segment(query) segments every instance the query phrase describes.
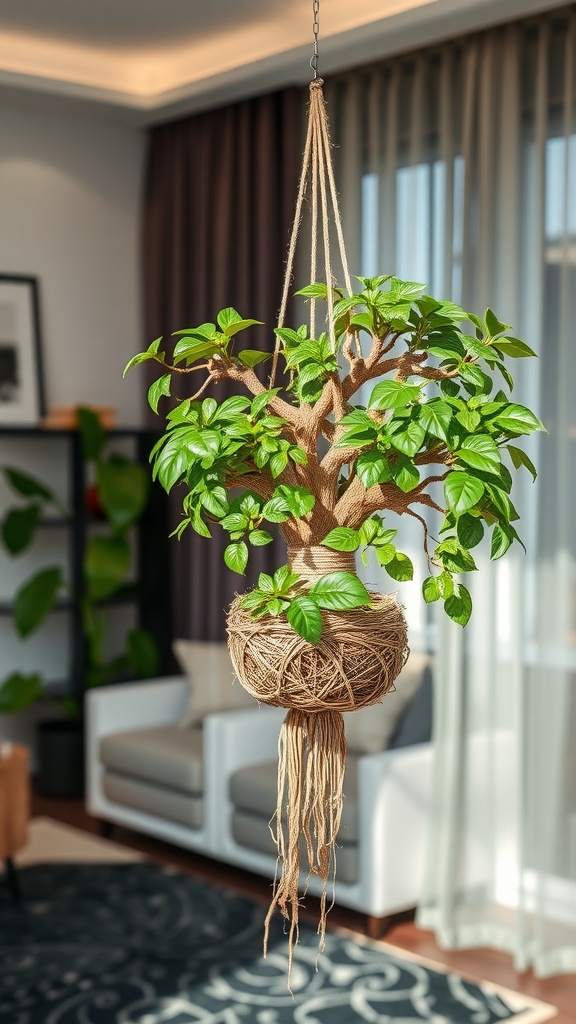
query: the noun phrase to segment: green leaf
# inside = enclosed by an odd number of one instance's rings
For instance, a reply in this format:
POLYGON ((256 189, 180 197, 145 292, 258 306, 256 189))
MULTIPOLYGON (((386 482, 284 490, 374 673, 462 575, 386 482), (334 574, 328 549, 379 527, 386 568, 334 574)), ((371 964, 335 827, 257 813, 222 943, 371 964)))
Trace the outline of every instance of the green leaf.
POLYGON ((369 451, 360 455, 356 461, 356 472, 361 481, 366 489, 377 483, 383 483, 391 479, 392 474, 387 460, 383 457, 379 451, 369 451))
POLYGON ((290 626, 301 636, 309 642, 315 644, 319 642, 322 631, 322 618, 319 606, 313 598, 307 595, 300 595, 292 600, 286 614, 290 626))
POLYGON ((266 361, 272 357, 272 354, 255 350, 245 349, 238 353, 237 358, 242 364, 251 368, 261 363, 266 361))
POLYGON ((78 427, 81 439, 84 458, 88 460, 97 460, 100 456, 106 442, 106 432, 98 415, 94 410, 86 407, 82 407, 77 409, 78 427))
POLYGON ((274 388, 261 393, 254 398, 251 403, 251 414, 254 418, 259 416, 261 412, 263 412, 271 400, 277 395, 281 388, 274 388))
POLYGON ((383 566, 385 566, 395 558, 398 552, 394 544, 390 543, 379 543, 378 545, 374 545, 379 563, 383 566))
POLYGON ((201 504, 209 514, 221 520, 225 517, 228 510, 228 499, 225 489, 218 485, 205 491, 201 495, 201 504))
MULTIPOLYGON (((401 552, 397 552, 393 558, 386 562, 385 567, 388 574, 396 581, 407 581, 413 579, 414 571, 413 565, 409 557, 401 552)), ((377 554, 379 553, 379 549, 377 549, 377 554)))
POLYGON ((271 474, 274 479, 278 477, 284 470, 287 466, 288 462, 288 455, 286 451, 280 451, 271 456, 269 462, 269 466, 271 474))
POLYGON ((17 712, 23 710, 31 705, 43 695, 41 677, 38 673, 27 675, 18 672, 14 672, 6 678, 0 686, 0 714, 17 712))
POLYGON ((130 547, 126 540, 119 536, 93 536, 89 542, 85 551, 84 564, 88 594, 91 599, 96 600, 105 599, 113 595, 124 581, 131 564, 131 552, 130 547))
POLYGON ((249 533, 248 538, 250 544, 257 547, 264 546, 273 541, 272 535, 267 530, 254 530, 249 533))
POLYGON ((385 410, 390 409, 398 409, 416 400, 420 394, 420 387, 417 385, 411 385, 400 381, 390 380, 385 380, 376 385, 372 392, 368 406, 371 409, 385 410))
POLYGON ((472 508, 480 499, 484 492, 484 484, 479 480, 462 471, 451 471, 444 482, 444 491, 448 509, 458 516, 472 508))
POLYGON ((510 330, 510 326, 501 322, 490 308, 487 308, 485 314, 485 323, 487 332, 492 338, 503 332, 510 330))
POLYGON ((500 466, 500 452, 496 443, 489 435, 481 434, 465 438, 462 442, 460 449, 454 453, 457 457, 472 467, 487 472, 499 472, 500 466))
POLYGON ((235 324, 242 323, 244 318, 232 307, 226 307, 217 314, 217 321, 218 325, 223 332, 227 333, 227 328, 231 327, 235 324))
POLYGON ((495 560, 503 556, 512 544, 516 531, 506 523, 497 523, 493 528, 491 544, 491 559, 495 560))
POLYGON ((12 467, 3 467, 2 472, 8 483, 19 495, 29 498, 37 498, 51 502, 55 502, 55 496, 53 492, 46 487, 46 485, 32 476, 12 467))
POLYGON ((153 678, 159 673, 160 661, 158 647, 153 637, 145 630, 137 628, 130 631, 127 635, 127 654, 129 662, 137 677, 144 678, 153 678))
POLYGON ((30 544, 34 536, 40 516, 40 507, 34 504, 11 509, 7 512, 2 524, 2 537, 5 547, 11 555, 15 555, 25 550, 30 544))
POLYGON ((143 466, 114 453, 107 461, 98 463, 96 474, 97 485, 101 504, 107 518, 117 531, 123 532, 140 518, 146 506, 149 491, 148 476, 143 466))
POLYGON ((474 431, 481 421, 481 416, 477 411, 466 408, 461 408, 456 414, 456 420, 468 431, 474 431))
POLYGON ((148 401, 151 408, 157 414, 159 401, 162 396, 170 396, 171 378, 171 374, 167 373, 154 382, 150 387, 148 391, 148 401))
POLYGON ((294 585, 299 581, 300 577, 297 573, 293 573, 287 564, 278 568, 275 572, 273 578, 273 583, 276 594, 286 595, 294 585))
POLYGON ((420 478, 419 472, 408 457, 400 453, 396 460, 391 466, 392 477, 399 488, 405 493, 407 493, 412 490, 418 485, 420 478))
POLYGON ((461 626, 465 626, 469 620, 472 610, 472 600, 469 592, 461 583, 455 586, 454 594, 447 598, 444 603, 444 608, 449 617, 455 622, 461 626))
POLYGON ((453 416, 453 411, 450 405, 440 399, 435 399, 421 406, 419 422, 424 426, 426 431, 434 436, 446 441, 448 440, 447 431, 453 416))
POLYGON ((315 502, 315 498, 312 492, 305 487, 285 484, 281 484, 276 489, 275 494, 284 499, 288 508, 294 517, 299 518, 309 513, 314 506, 315 502))
POLYGON ((414 457, 421 447, 426 432, 424 426, 418 421, 409 421, 405 430, 396 431, 389 435, 392 446, 409 457, 414 457))
POLYGON ((499 427, 505 432, 520 435, 525 434, 529 434, 535 431, 545 431, 545 428, 539 419, 528 409, 522 405, 514 404, 509 404, 503 412, 496 416, 492 422, 499 427))
POLYGON ((227 546, 224 551, 224 561, 228 568, 237 573, 244 574, 248 559, 248 547, 244 541, 238 541, 227 546))
POLYGON ((160 337, 151 343, 151 344, 145 352, 139 353, 132 357, 125 367, 123 374, 123 378, 129 369, 133 366, 154 358, 157 356, 162 360, 164 357, 164 353, 159 353, 159 346, 163 339, 160 337))
POLYGON ((188 366, 201 359, 208 359, 220 351, 220 346, 214 341, 208 340, 200 335, 195 336, 187 336, 180 339, 174 347, 173 356, 173 360, 175 364, 185 359, 188 366))
POLYGON ((224 332, 228 338, 234 337, 237 333, 255 325, 260 325, 264 322, 253 319, 242 319, 229 324, 224 330, 224 332))
POLYGON ((361 543, 358 531, 347 527, 337 527, 330 532, 321 542, 322 545, 337 551, 341 551, 352 552, 357 550, 361 543))
POLYGON ((514 467, 517 468, 524 465, 529 471, 535 481, 537 477, 537 471, 532 461, 524 451, 512 445, 507 445, 506 447, 510 454, 514 467))
POLYGON ((220 525, 229 532, 245 531, 248 527, 249 521, 247 516, 242 513, 235 513, 235 512, 227 515, 222 519, 220 525))
POLYGON ((54 606, 58 592, 63 583, 62 569, 58 568, 49 568, 41 571, 25 583, 17 593, 14 602, 14 620, 16 628, 20 636, 25 637, 35 630, 42 622, 54 606))
POLYGON ((328 292, 327 285, 323 283, 315 283, 306 286, 295 293, 295 295, 313 298, 327 299, 328 292))
POLYGON ((477 567, 471 554, 459 542, 456 537, 450 537, 437 546, 435 554, 442 562, 447 571, 457 573, 475 571, 477 567))
POLYGON ((214 398, 210 397, 203 400, 201 407, 203 424, 208 425, 212 419, 218 408, 218 403, 214 398))
POLYGON ((371 605, 371 599, 365 587, 356 575, 348 572, 335 572, 326 575, 317 580, 309 592, 309 596, 313 598, 321 608, 336 610, 342 610, 371 605))
POLYGON ((536 357, 537 355, 527 344, 519 339, 511 337, 502 337, 493 342, 493 347, 502 352, 506 357, 517 358, 536 357))
POLYGON ((422 586, 422 591, 424 599, 426 603, 432 603, 440 599, 442 595, 438 582, 438 578, 432 576, 424 579, 422 586))
POLYGON ((484 533, 484 528, 481 519, 466 513, 458 517, 456 527, 458 539, 464 548, 469 549, 474 547, 482 540, 484 533))
POLYGON ((275 523, 282 523, 293 517, 284 497, 279 496, 274 496, 262 507, 262 515, 267 521, 275 523))

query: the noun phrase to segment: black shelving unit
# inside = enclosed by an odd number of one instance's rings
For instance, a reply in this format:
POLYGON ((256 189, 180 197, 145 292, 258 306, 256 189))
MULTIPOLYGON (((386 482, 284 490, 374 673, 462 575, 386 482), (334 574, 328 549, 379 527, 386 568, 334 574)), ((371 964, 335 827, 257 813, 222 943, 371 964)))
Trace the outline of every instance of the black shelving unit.
MULTIPOLYGON (((155 638, 160 654, 160 673, 164 674, 173 670, 171 625, 172 621, 169 571, 170 563, 168 546, 169 514, 167 495, 158 484, 152 484, 146 510, 134 529, 136 534, 135 551, 136 555, 135 578, 121 591, 108 600, 101 602, 103 607, 129 605, 135 607, 138 626, 146 630, 155 638)), ((41 527, 68 531, 70 583, 74 595, 85 594, 84 557, 88 537, 98 521, 92 518, 86 510, 86 464, 83 458, 80 435, 77 430, 0 426, 0 439, 26 439, 37 445, 58 437, 67 445, 70 518, 52 516, 41 521, 41 527)), ((69 617, 71 663, 69 683, 51 684, 51 690, 61 696, 68 693, 82 699, 85 689, 87 658, 79 600, 61 599, 51 614, 66 613, 69 617)), ((148 467, 149 454, 158 437, 157 432, 136 428, 117 428, 106 432, 110 438, 130 439, 133 447, 131 457, 148 467)), ((13 610, 11 602, 0 601, 0 616, 11 615, 13 610)))

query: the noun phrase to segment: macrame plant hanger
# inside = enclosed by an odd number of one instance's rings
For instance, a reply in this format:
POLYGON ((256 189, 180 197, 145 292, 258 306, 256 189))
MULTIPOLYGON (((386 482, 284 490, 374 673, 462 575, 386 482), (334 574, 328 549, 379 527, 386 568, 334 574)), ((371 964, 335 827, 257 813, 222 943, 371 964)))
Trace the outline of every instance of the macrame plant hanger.
MULTIPOLYGON (((280 877, 276 879, 273 897, 265 922, 264 953, 266 957, 271 919, 277 906, 289 923, 289 976, 291 969, 294 945, 298 937, 300 857, 300 840, 303 835, 306 845, 309 873, 320 877, 322 885, 318 931, 320 937, 319 952, 324 950, 327 910, 327 889, 330 876, 334 887, 336 870, 336 839, 341 823, 346 747, 343 718, 339 712, 321 711, 310 713, 292 708, 288 712, 279 737, 278 802, 271 829, 278 851, 280 877)), ((335 181, 322 79, 318 74, 319 0, 313 0, 314 51, 310 63, 314 76, 310 84, 307 132, 278 320, 279 328, 284 326, 305 199, 309 188, 311 221, 310 284, 317 282, 319 227, 320 219, 327 293, 327 312, 328 332, 333 351, 336 351, 332 262, 330 240, 330 215, 335 225, 344 279, 349 295, 352 291, 335 181)), ((316 298, 310 297, 309 337, 316 338, 316 298)), ((269 386, 274 386, 281 341, 277 336, 269 386)))
MULTIPOLYGON (((289 708, 279 738, 278 805, 270 826, 279 853, 272 901, 265 922, 264 952, 266 956, 271 918, 278 907, 289 924, 288 983, 298 931, 300 899, 301 848, 306 850, 309 875, 320 879, 319 951, 324 950, 329 884, 334 889, 336 870, 336 840, 341 821, 346 750, 343 713, 376 703, 391 689, 407 657, 406 625, 401 607, 394 596, 373 595, 369 617, 363 609, 325 614, 321 643, 314 645, 304 640, 279 618, 253 620, 236 597, 228 613, 228 645, 236 674, 247 690, 261 702, 289 708)), ((329 229, 334 225, 346 289, 352 293, 333 168, 322 79, 318 75, 318 0, 313 0, 314 24, 314 48, 307 132, 277 327, 284 325, 305 199, 309 199, 311 223, 310 284, 316 283, 321 247, 327 290, 327 331, 334 354, 337 350, 333 269, 329 229)), ((323 533, 311 540, 301 537, 299 547, 289 540, 288 561, 293 571, 311 582, 328 573, 342 571, 355 572, 355 555, 322 547, 323 533)), ((316 338, 317 320, 316 298, 310 297, 310 338, 316 338)), ((282 340, 277 336, 269 385, 274 386, 282 340)), ((343 345, 357 345, 356 335, 349 336, 343 345)))

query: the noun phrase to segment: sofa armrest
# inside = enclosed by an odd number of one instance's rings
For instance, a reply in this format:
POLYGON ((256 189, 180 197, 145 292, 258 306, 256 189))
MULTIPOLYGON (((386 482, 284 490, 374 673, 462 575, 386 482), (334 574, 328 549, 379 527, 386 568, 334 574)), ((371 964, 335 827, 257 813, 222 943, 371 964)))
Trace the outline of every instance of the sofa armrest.
POLYGON ((282 708, 271 708, 264 706, 209 714, 204 720, 204 740, 206 813, 211 817, 209 827, 213 828, 219 842, 226 833, 231 809, 229 787, 231 775, 240 768, 276 761, 278 754, 278 739, 281 725, 287 712, 282 708))
POLYGON ((424 852, 429 822, 433 763, 433 748, 431 742, 366 756, 359 759, 358 793, 359 829, 361 837, 360 877, 371 880, 373 906, 385 907, 387 913, 417 905, 420 893, 424 852))
POLYGON ((85 750, 87 807, 95 815, 102 812, 102 766, 100 762, 99 748, 101 739, 109 734, 176 722, 184 712, 189 692, 189 686, 185 677, 180 676, 135 683, 120 684, 89 690, 85 697, 86 726, 85 750))

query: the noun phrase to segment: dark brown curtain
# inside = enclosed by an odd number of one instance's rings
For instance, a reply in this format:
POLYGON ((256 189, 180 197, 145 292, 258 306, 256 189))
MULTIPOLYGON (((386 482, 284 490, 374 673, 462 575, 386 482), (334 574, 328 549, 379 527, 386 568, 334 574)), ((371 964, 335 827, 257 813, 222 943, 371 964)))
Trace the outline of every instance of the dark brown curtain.
MULTIPOLYGON (((273 329, 279 308, 286 253, 294 210, 301 153, 300 128, 303 106, 300 90, 288 89, 156 128, 151 131, 146 179, 143 232, 145 329, 148 340, 215 319, 218 310, 233 305, 243 316, 262 320, 267 326, 250 330, 250 347, 270 350, 274 343, 273 329)), ((172 577, 174 581, 175 634, 211 641, 225 637, 225 610, 235 594, 253 583, 258 573, 282 564, 281 541, 252 551, 246 580, 228 571, 221 556, 227 535, 216 525, 212 542, 188 531, 180 542, 172 540, 172 577)), ((174 489, 174 518, 179 521, 183 489, 174 489)), ((231 390, 221 384, 211 392, 220 402, 231 390)), ((179 397, 185 395, 186 377, 179 397)), ((162 423, 152 415, 155 427, 162 423)))

